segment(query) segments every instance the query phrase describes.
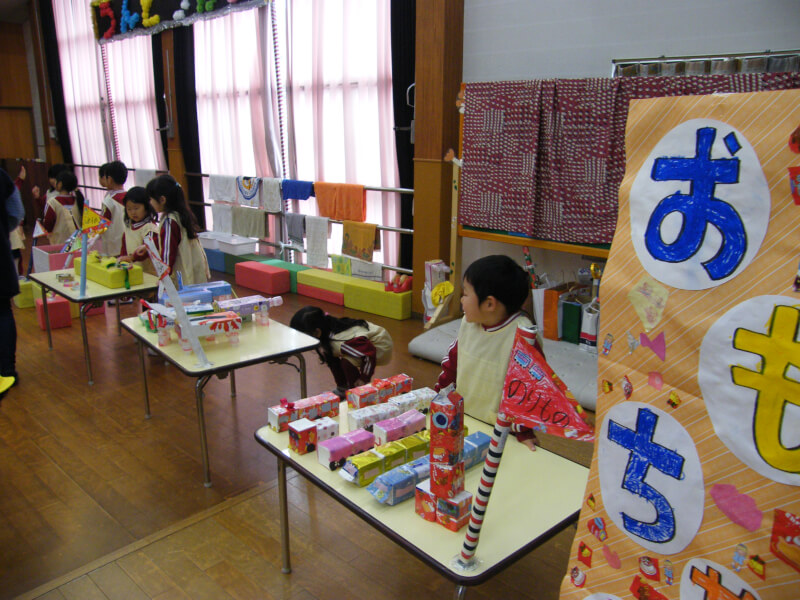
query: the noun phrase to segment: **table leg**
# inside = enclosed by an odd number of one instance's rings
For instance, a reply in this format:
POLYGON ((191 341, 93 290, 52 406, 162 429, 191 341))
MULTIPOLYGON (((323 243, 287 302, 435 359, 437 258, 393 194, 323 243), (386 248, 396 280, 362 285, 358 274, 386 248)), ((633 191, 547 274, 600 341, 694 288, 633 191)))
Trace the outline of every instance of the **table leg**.
POLYGON ((454 596, 454 600, 463 600, 466 596, 466 586, 461 585, 457 585, 455 591, 454 596))
POLYGON ((230 373, 230 380, 231 398, 234 399, 236 398, 236 387, 235 374, 235 370, 231 370, 230 373))
POLYGON ((41 287, 43 307, 43 316, 46 326, 47 335, 48 339, 48 346, 51 351, 53 347, 52 341, 47 299, 47 289, 43 284, 41 287))
POLYGON ((118 336, 121 335, 121 327, 120 306, 120 302, 121 298, 119 297, 118 297, 115 302, 116 314, 118 334, 118 336))
POLYGON ((199 378, 196 383, 196 398, 201 447, 204 475, 204 483, 205 487, 211 487, 210 471, 209 464, 207 440, 204 415, 203 402, 203 389, 212 376, 206 375, 199 378))
POLYGON ((300 366, 299 373, 300 371, 301 398, 307 398, 306 364, 304 358, 302 354, 297 354, 298 361, 300 366))
POLYGON ((92 307, 92 303, 81 303, 79 311, 80 317, 80 322, 83 341, 84 354, 88 378, 88 384, 93 386, 93 379, 91 367, 91 361, 86 329, 86 312, 92 307))
POLYGON ((144 389, 145 409, 145 419, 150 419, 151 417, 148 388, 147 384, 146 373, 145 353, 144 348, 145 344, 142 340, 137 338, 139 357, 142 373, 144 389))
POLYGON ((291 573, 289 535, 288 508, 286 481, 286 465, 283 460, 277 459, 278 467, 278 485, 280 513, 281 546, 282 556, 282 573, 286 574, 291 573))

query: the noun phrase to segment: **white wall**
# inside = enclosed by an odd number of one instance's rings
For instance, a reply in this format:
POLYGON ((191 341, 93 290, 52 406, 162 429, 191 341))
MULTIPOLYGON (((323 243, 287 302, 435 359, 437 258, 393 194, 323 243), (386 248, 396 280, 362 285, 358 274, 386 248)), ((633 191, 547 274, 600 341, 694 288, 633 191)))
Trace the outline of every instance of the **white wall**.
POLYGON ((611 59, 666 56, 794 50, 800 48, 800 1, 791 0, 620 0, 465 0, 463 80, 467 82, 525 79, 603 77, 611 75, 611 59))
MULTIPOLYGON (((607 77, 611 75, 612 59, 772 51, 800 49, 800 0, 615 0, 465 0, 463 82, 558 78, 607 77)), ((522 251, 520 246, 463 238, 463 267, 483 255, 498 253, 508 254, 522 263, 522 251)), ((566 253, 536 250, 533 259, 542 269, 557 274, 568 274, 592 262, 566 253)))

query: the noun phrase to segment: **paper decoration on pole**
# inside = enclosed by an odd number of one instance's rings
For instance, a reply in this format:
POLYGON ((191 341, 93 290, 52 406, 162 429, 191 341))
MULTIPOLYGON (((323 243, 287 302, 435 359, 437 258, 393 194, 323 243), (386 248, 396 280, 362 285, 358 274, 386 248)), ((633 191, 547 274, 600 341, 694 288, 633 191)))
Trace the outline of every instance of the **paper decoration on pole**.
POLYGON ((175 311, 176 322, 180 324, 201 367, 206 367, 212 364, 207 358, 198 338, 190 323, 179 294, 172 280, 169 276, 169 267, 163 261, 153 239, 153 234, 147 234, 144 239, 144 244, 147 249, 149 256, 159 278, 160 283, 167 295, 175 311))
POLYGON ((564 383, 547 363, 544 357, 533 344, 536 336, 535 329, 529 328, 518 328, 512 348, 499 411, 511 423, 528 427, 536 430, 566 438, 584 441, 592 441, 595 437, 593 427, 585 421, 586 414, 569 391, 564 383))
POLYGON ((82 220, 81 233, 92 234, 99 234, 106 230, 110 225, 110 221, 106 218, 103 217, 88 206, 84 206, 82 220))

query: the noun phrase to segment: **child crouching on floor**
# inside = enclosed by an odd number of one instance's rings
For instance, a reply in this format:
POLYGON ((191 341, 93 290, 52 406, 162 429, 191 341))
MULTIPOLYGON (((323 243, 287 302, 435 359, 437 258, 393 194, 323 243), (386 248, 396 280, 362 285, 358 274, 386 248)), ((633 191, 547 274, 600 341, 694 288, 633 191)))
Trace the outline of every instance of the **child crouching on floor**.
MULTIPOLYGON (((436 392, 454 382, 458 392, 463 396, 465 413, 481 421, 492 424, 496 421, 511 352, 518 327, 532 327, 532 322, 521 309, 530 290, 528 274, 508 256, 492 255, 476 260, 464 272, 461 303, 464 314, 457 337, 442 362, 442 371, 435 386, 436 392)), ((534 451, 537 440, 532 429, 513 425, 512 431, 517 439, 534 451)), ((542 350, 541 340, 537 336, 536 345, 538 350, 542 350)))
POLYGON ((321 344, 317 349, 321 362, 327 365, 333 375, 337 388, 333 391, 343 398, 347 390, 370 382, 376 367, 388 364, 392 357, 393 343, 391 337, 384 328, 361 319, 339 318, 331 316, 318 307, 308 306, 297 311, 290 321, 291 327, 319 339, 321 344))

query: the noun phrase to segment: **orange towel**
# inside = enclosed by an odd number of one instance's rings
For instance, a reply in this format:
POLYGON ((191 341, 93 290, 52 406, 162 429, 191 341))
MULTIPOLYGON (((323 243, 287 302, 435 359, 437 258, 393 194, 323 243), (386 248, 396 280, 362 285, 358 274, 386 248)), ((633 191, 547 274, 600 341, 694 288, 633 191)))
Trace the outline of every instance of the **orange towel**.
POLYGON ((319 215, 341 221, 348 220, 362 222, 366 221, 366 195, 364 186, 355 184, 341 184, 321 182, 314 182, 314 188, 319 210, 319 215))
POLYGON ((343 231, 342 254, 347 255, 367 261, 372 261, 376 229, 375 224, 360 223, 347 220, 343 222, 343 231))

